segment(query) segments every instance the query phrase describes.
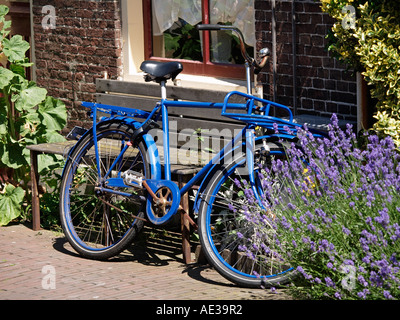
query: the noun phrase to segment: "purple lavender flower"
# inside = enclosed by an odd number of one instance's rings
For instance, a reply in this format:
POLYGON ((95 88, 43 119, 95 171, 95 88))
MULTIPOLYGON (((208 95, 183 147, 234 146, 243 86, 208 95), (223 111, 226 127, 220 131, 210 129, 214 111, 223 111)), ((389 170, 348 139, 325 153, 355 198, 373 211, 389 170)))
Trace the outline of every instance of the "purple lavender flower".
POLYGON ((343 263, 345 266, 354 266, 354 261, 350 259, 345 259, 343 263))
POLYGON ((393 297, 390 293, 389 291, 385 290, 384 289, 383 294, 386 299, 393 299, 393 297))
POLYGON ((236 177, 234 180, 235 185, 239 188, 241 188, 242 187, 240 182, 236 177))
POLYGON ((340 292, 335 292, 334 297, 335 295, 335 299, 336 298, 340 300, 341 300, 341 296, 340 292))
POLYGON ((362 289, 364 290, 357 293, 358 297, 363 298, 361 299, 366 299, 368 294, 370 294, 370 291, 367 289, 362 289))
POLYGON ((387 208, 382 209, 384 210, 379 211, 379 216, 374 218, 374 220, 381 224, 385 229, 388 226, 390 219, 387 208))
POLYGON ((287 221, 286 217, 282 216, 284 217, 281 217, 280 222, 283 227, 288 230, 291 228, 291 223, 287 221))
POLYGON ((313 232, 317 231, 317 228, 311 223, 310 223, 307 225, 307 229, 311 232, 313 232))
POLYGON ((359 275, 357 279, 360 283, 362 286, 367 287, 368 285, 368 283, 362 275, 359 275))
POLYGON ((236 212, 237 211, 231 203, 229 203, 228 206, 229 210, 233 212, 236 212))
POLYGON ((280 133, 279 132, 278 124, 277 123, 273 123, 273 128, 276 134, 280 133))
POLYGON ((328 287, 332 287, 333 289, 335 286, 335 284, 330 277, 325 277, 325 282, 328 287))
POLYGON ((345 235, 350 235, 351 233, 351 231, 347 228, 343 226, 342 225, 342 230, 345 235))

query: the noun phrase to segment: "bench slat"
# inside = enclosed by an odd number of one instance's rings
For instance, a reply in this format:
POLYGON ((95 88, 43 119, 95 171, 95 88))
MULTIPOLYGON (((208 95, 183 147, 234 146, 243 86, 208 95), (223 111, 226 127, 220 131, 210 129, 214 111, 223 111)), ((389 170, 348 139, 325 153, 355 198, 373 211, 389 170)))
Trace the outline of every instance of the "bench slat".
MULTIPOLYGON (((160 86, 154 83, 122 81, 116 80, 96 79, 96 88, 97 92, 102 93, 111 92, 109 93, 129 94, 141 96, 154 97, 159 100, 161 95, 160 86)), ((220 90, 197 89, 175 86, 171 86, 167 85, 167 97, 170 99, 178 99, 182 100, 206 102, 210 101, 223 103, 225 97, 231 90, 222 91, 220 90)), ((232 97, 231 102, 240 102, 240 98, 232 97)))
MULTIPOLYGON (((221 122, 220 125, 235 124, 241 124, 240 122, 223 116, 221 116, 221 109, 217 108, 213 109, 209 108, 206 109, 200 108, 167 107, 169 115, 183 118, 200 119, 207 120, 202 122, 206 125, 206 122, 214 123, 221 122)), ((123 95, 119 95, 99 93, 96 97, 97 102, 102 104, 115 105, 123 107, 140 109, 146 111, 151 112, 159 100, 146 97, 142 97, 123 95)))

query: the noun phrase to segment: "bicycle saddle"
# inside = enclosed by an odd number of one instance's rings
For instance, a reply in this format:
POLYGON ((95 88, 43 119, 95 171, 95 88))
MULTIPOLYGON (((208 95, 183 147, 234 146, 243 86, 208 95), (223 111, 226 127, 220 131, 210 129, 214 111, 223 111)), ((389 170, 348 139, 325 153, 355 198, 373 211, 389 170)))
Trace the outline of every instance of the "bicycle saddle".
POLYGON ((183 65, 179 62, 167 62, 149 61, 145 61, 141 63, 140 69, 146 73, 145 78, 145 82, 154 81, 158 83, 170 79, 174 80, 179 73, 183 70, 183 65))

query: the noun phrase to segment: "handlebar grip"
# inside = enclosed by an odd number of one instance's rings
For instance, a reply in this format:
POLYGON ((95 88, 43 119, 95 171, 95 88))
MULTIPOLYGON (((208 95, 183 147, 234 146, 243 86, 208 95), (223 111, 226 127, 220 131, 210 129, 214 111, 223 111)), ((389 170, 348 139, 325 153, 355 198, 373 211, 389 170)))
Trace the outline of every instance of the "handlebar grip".
POLYGON ((198 26, 197 24, 197 29, 200 30, 222 30, 224 26, 216 24, 199 24, 198 26))

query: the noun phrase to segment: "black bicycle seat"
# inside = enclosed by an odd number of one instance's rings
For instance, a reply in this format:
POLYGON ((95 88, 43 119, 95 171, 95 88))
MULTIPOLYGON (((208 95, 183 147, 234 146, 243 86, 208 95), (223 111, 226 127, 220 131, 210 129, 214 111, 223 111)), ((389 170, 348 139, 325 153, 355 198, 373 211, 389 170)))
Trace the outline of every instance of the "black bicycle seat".
POLYGON ((182 63, 176 61, 170 62, 146 61, 141 63, 140 69, 146 73, 145 78, 145 82, 154 81, 158 83, 170 79, 174 80, 177 76, 183 69, 182 63))

